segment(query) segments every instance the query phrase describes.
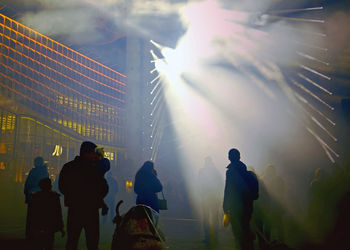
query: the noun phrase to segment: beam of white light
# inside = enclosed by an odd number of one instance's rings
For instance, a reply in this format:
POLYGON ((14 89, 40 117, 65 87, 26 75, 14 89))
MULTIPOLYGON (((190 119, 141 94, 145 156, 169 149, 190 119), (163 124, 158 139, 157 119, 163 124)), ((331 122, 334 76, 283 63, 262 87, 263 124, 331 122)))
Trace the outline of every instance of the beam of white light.
POLYGON ((304 98, 302 96, 295 92, 296 93, 294 93, 297 98, 303 103, 309 107, 321 116, 332 125, 334 126, 337 124, 334 122, 318 109, 311 104, 304 98))
POLYGON ((282 16, 268 15, 267 14, 267 18, 272 19, 286 20, 291 21, 305 22, 314 23, 322 23, 326 22, 324 20, 316 19, 299 18, 286 17, 282 16))
POLYGON ((313 44, 308 41, 305 42, 300 35, 305 36, 314 36, 318 38, 326 38, 327 36, 327 34, 323 33, 320 31, 319 30, 307 29, 306 30, 304 26, 298 27, 300 26, 286 26, 285 28, 287 32, 291 32, 299 36, 294 37, 297 38, 302 39, 299 42, 307 46, 313 46, 313 44))
POLYGON ((333 95, 333 93, 329 91, 325 88, 321 86, 309 78, 304 75, 300 73, 296 74, 301 78, 315 86, 326 93, 330 95, 333 95))
MULTIPOLYGON (((159 150, 160 142, 157 143, 159 144, 156 144, 156 148, 153 150, 152 155, 151 161, 156 161, 159 153, 159 150)), ((159 137, 160 138, 162 138, 161 137, 163 133, 162 131, 159 137)), ((160 141, 160 140, 159 138, 158 141, 160 141)))
POLYGON ((159 87, 161 82, 159 78, 157 82, 151 91, 150 94, 153 95, 154 91, 159 87))
POLYGON ((159 111, 158 107, 162 105, 160 104, 162 104, 164 100, 162 95, 161 97, 157 99, 157 101, 153 107, 152 112, 150 114, 152 117, 156 112, 158 109, 159 111))
POLYGON ((155 42, 156 41, 150 40, 150 44, 151 42, 154 46, 160 50, 161 50, 165 47, 161 45, 160 44, 155 42))
POLYGON ((292 83, 308 94, 310 95, 323 104, 329 108, 329 109, 334 110, 334 107, 333 107, 327 103, 311 91, 303 86, 303 85, 299 83, 293 79, 291 79, 292 83))
POLYGON ((329 77, 317 71, 306 66, 302 64, 301 63, 300 67, 306 70, 319 76, 325 79, 330 80, 331 80, 331 77, 329 77))
POLYGON ((155 138, 154 137, 155 132, 159 130, 159 124, 162 122, 161 115, 163 111, 164 107, 162 106, 160 106, 160 107, 156 113, 152 116, 153 119, 151 124, 152 130, 150 136, 151 138, 155 138))
POLYGON ((161 89, 158 89, 158 90, 154 96, 150 104, 150 105, 154 105, 153 104, 155 101, 159 96, 161 92, 161 89))
POLYGON ((308 44, 298 41, 295 42, 300 45, 305 47, 319 50, 324 52, 328 52, 329 49, 327 48, 317 46, 312 44, 308 44))
POLYGON ((164 98, 162 95, 157 101, 153 108, 152 112, 150 113, 151 114, 149 115, 153 117, 153 119, 155 119, 159 117, 162 110, 163 110, 164 98))
POLYGON ((155 132, 157 131, 158 123, 157 121, 154 126, 153 125, 150 137, 151 138, 153 139, 155 136, 155 132))
POLYGON ((160 78, 160 75, 157 76, 149 83, 153 84, 154 82, 160 78))
POLYGON ((314 122, 323 130, 335 141, 339 141, 338 140, 334 135, 333 137, 333 134, 328 131, 321 123, 322 122, 320 122, 313 116, 311 116, 312 121, 314 122))
POLYGON ((339 158, 339 154, 338 154, 326 143, 318 136, 316 132, 315 133, 312 129, 311 130, 308 126, 307 129, 317 140, 322 146, 325 151, 328 152, 327 154, 329 158, 330 156, 331 161, 334 163, 335 161, 331 155, 329 153, 330 152, 338 158, 339 158))
POLYGON ((327 62, 325 62, 310 55, 297 51, 297 54, 301 56, 310 60, 318 62, 327 66, 331 65, 327 62))
POLYGON ((154 60, 154 61, 159 60, 159 57, 155 54, 153 50, 150 50, 150 52, 154 60))
POLYGON ((158 69, 155 68, 151 70, 150 73, 151 74, 152 74, 158 69))
POLYGON ((163 132, 162 130, 158 130, 156 135, 152 145, 152 153, 151 160, 154 161, 156 160, 157 156, 159 151, 160 141, 162 137, 163 132))
POLYGON ((317 7, 308 8, 292 9, 280 10, 276 10, 268 11, 267 13, 277 14, 286 13, 301 12, 308 11, 323 10, 323 7, 321 6, 317 7))
MULTIPOLYGON (((259 30, 249 20, 256 18, 243 13, 236 21, 234 12, 229 16, 218 7, 214 1, 197 2, 185 12, 187 29, 175 48, 160 47, 163 58, 154 62, 162 82, 162 93, 171 117, 181 150, 178 155, 183 162, 183 167, 185 182, 191 195, 196 189, 193 185, 195 176, 205 156, 212 155, 222 167, 226 165, 226 155, 229 148, 236 147, 240 149, 245 163, 256 166, 265 160, 271 149, 283 145, 285 140, 290 140, 290 132, 299 130, 300 120, 295 118, 294 114, 303 118, 302 121, 320 126, 309 115, 306 122, 304 113, 300 108, 300 104, 293 93, 295 85, 307 94, 332 110, 331 106, 311 91, 296 81, 288 82, 282 68, 300 64, 300 57, 296 53, 300 47, 292 38, 299 36, 299 42, 308 44, 315 39, 325 38, 322 34, 305 38, 296 31, 288 30, 288 27, 300 27, 308 24, 279 21, 266 23, 266 27, 259 30)), ((308 34, 318 34, 319 29, 306 29, 308 34)), ((305 138, 306 145, 314 142, 313 138, 305 138)), ((303 47, 303 54, 314 55, 309 53, 310 49, 303 47)), ((321 142, 322 148, 326 148, 327 153, 332 151, 321 142)), ((154 128, 153 137, 157 137, 158 129, 154 128)), ((311 18, 308 23, 319 22, 311 18)), ((158 126, 155 120, 153 126, 158 126)))

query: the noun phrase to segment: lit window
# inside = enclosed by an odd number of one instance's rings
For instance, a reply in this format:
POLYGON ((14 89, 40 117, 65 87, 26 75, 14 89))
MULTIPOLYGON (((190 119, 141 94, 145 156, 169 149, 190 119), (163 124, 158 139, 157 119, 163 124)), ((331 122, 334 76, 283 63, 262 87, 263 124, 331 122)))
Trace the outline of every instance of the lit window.
POLYGON ((53 154, 52 152, 52 156, 57 156, 57 157, 62 155, 63 149, 61 145, 55 145, 55 148, 53 154))
POLYGON ((131 181, 126 181, 125 183, 126 191, 128 192, 132 192, 133 182, 131 181))

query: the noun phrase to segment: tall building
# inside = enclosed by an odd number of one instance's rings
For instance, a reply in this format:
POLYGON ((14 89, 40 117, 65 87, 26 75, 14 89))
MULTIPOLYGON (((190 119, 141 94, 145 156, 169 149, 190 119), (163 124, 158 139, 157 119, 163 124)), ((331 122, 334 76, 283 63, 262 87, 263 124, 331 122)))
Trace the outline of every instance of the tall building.
POLYGON ((116 164, 117 155, 125 148, 125 110, 126 76, 46 36, 41 34, 6 16, 0 14, 0 166, 0 170, 10 175, 18 182, 22 182, 25 178, 25 174, 32 168, 34 156, 43 156, 48 162, 50 173, 55 177, 63 163, 73 159, 79 152, 80 143, 84 140, 90 140, 104 147, 107 158, 111 159, 112 166, 116 164))

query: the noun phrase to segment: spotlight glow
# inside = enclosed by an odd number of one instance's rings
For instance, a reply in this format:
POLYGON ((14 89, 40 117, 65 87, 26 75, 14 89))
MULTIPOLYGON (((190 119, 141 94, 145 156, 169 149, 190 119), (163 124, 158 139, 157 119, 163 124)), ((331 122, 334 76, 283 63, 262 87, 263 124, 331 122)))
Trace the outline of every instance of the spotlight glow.
MULTIPOLYGON (((290 153, 285 143, 300 145, 300 139, 304 147, 300 147, 292 154, 302 157, 315 141, 312 137, 322 146, 314 154, 318 154, 323 150, 332 162, 339 156, 326 141, 308 124, 312 124, 334 143, 338 140, 327 127, 316 116, 327 120, 327 124, 335 125, 319 108, 311 104, 308 99, 313 99, 331 110, 335 109, 325 100, 305 86, 310 85, 329 95, 333 93, 318 82, 320 78, 328 81, 332 79, 309 64, 299 61, 301 58, 310 62, 328 65, 321 57, 310 52, 315 50, 313 43, 308 40, 303 41, 302 37, 297 41, 292 40, 302 28, 307 33, 320 34, 319 30, 303 27, 300 23, 308 22, 323 23, 324 20, 300 18, 285 18, 269 15, 265 21, 251 21, 257 19, 257 14, 224 10, 213 0, 189 4, 182 12, 184 22, 188 28, 174 49, 152 42, 160 51, 163 57, 154 61, 163 90, 164 100, 172 118, 182 156, 184 175, 189 192, 196 192, 193 178, 201 167, 206 156, 211 156, 218 165, 222 174, 224 174, 228 150, 233 147, 239 148, 244 162, 258 169, 269 161, 272 151, 284 151, 290 153), (311 134, 310 138, 297 138, 294 134, 303 134, 306 130, 311 134), (294 68, 293 77, 284 73, 283 68, 294 68), (303 82, 297 82, 294 77, 299 77, 303 82), (311 111, 306 111, 303 105, 308 106, 311 111), (300 44, 311 44, 309 47, 300 44), (293 26, 286 22, 291 21, 293 26), (304 48, 301 53, 300 46, 304 48)), ((309 11, 323 9, 318 8, 295 9, 295 11, 309 11)), ((273 156, 274 161, 285 163, 283 157, 273 156)), ((323 52, 327 50, 321 45, 316 47, 323 52)), ((195 202, 196 194, 192 194, 195 202)))

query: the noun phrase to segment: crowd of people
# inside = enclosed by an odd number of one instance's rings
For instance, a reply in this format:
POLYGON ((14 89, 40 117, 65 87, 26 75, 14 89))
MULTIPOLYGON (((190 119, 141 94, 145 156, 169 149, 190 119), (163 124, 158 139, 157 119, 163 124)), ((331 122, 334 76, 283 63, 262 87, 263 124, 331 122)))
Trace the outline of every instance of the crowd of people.
MULTIPOLYGON (((34 167, 30 172, 25 183, 24 192, 27 205, 26 237, 34 249, 53 249, 55 232, 61 232, 62 237, 67 233, 66 249, 77 249, 81 231, 85 230, 87 249, 98 249, 100 232, 100 209, 103 216, 110 214, 114 219, 115 195, 119 187, 110 172, 110 161, 104 157, 103 149, 97 147, 94 143, 86 141, 81 144, 79 156, 64 165, 58 177, 58 189, 64 198, 64 205, 69 209, 65 228, 63 220, 59 194, 52 190, 52 185, 43 157, 34 158, 34 167)), ((240 159, 240 152, 233 148, 227 153, 230 163, 227 167, 225 182, 209 156, 205 160, 204 166, 199 172, 199 194, 202 211, 202 220, 204 235, 204 242, 208 247, 217 244, 220 212, 218 204, 222 204, 224 216, 224 226, 230 225, 233 233, 233 248, 238 250, 269 249, 289 249, 285 243, 290 225, 285 226, 290 212, 286 208, 286 188, 284 180, 278 174, 274 165, 269 165, 265 168, 264 173, 258 176, 253 169, 247 167, 240 159)), ((327 249, 321 247, 327 247, 335 245, 341 246, 345 241, 345 232, 350 232, 346 225, 349 220, 348 214, 350 194, 349 171, 338 167, 333 175, 326 175, 322 169, 317 169, 309 185, 310 192, 309 205, 305 216, 301 215, 298 221, 303 221, 304 225, 295 226, 292 230, 299 230, 305 237, 304 245, 299 245, 298 249, 327 249)), ((158 213, 160 209, 157 193, 163 192, 163 186, 158 177, 153 162, 147 160, 136 173, 133 191, 137 194, 136 203, 149 207, 158 213)))

